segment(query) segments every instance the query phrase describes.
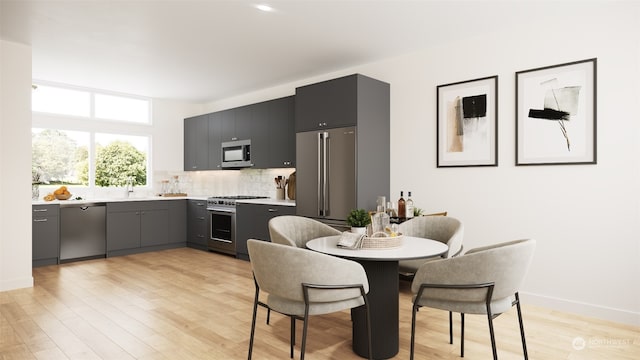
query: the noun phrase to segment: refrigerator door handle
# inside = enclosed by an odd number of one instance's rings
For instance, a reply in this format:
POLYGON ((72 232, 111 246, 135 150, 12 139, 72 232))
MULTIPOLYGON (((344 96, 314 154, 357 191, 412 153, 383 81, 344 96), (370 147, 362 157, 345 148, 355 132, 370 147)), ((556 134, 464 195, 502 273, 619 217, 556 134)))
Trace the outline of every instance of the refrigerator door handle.
POLYGON ((323 213, 322 189, 322 172, 323 174, 322 167, 322 137, 323 133, 317 133, 317 153, 318 159, 317 164, 318 168, 317 175, 317 215, 322 217, 323 213))
POLYGON ((329 132, 324 132, 323 137, 323 216, 329 216, 330 211, 329 196, 329 181, 328 176, 329 166, 330 166, 328 157, 329 151, 329 141, 330 137, 329 132))

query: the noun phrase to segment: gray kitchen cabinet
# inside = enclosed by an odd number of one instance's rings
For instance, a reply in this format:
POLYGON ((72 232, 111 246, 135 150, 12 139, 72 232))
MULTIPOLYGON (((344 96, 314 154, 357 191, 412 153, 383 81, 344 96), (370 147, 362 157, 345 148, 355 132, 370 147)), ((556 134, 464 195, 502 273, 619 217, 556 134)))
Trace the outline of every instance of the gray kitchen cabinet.
POLYGON ((163 249, 176 246, 169 246, 169 218, 168 201, 145 201, 115 202, 107 204, 107 256, 116 256, 163 249))
POLYGON ((209 132, 208 128, 209 124, 209 114, 202 115, 184 119, 184 162, 183 166, 185 171, 192 171, 209 170, 209 132))
POLYGON ((221 124, 220 142, 232 141, 235 137, 235 113, 234 109, 228 109, 216 113, 218 118, 221 124))
POLYGON ((269 113, 270 105, 268 101, 247 106, 244 111, 248 111, 251 119, 251 131, 250 135, 251 141, 251 161, 253 165, 253 168, 261 169, 270 167, 270 155, 269 151, 270 147, 269 128, 271 127, 269 113))
POLYGON ((206 200, 188 200, 187 209, 187 246, 198 249, 205 250, 207 249, 207 244, 209 236, 209 221, 208 212, 206 209, 206 200))
POLYGON ((184 246, 186 242, 187 230, 187 200, 171 200, 167 201, 169 214, 169 236, 168 243, 173 244, 179 244, 184 246))
POLYGON ((251 139, 253 134, 252 133, 252 129, 254 117, 254 113, 256 112, 256 105, 252 104, 243 106, 233 109, 235 113, 234 129, 235 129, 232 140, 238 140, 251 139))
POLYGON ((222 152, 221 147, 223 128, 223 116, 222 112, 209 113, 208 124, 208 161, 209 163, 208 168, 211 170, 220 170, 222 161, 222 152))
POLYGON ((59 231, 59 205, 32 205, 32 266, 34 267, 57 264, 59 261, 59 246, 60 242, 59 231))
POLYGON ((269 125, 266 132, 269 145, 269 156, 264 168, 282 168, 295 167, 295 129, 294 106, 294 96, 290 96, 274 100, 268 102, 269 121, 269 125))
POLYGON ((282 98, 276 99, 225 110, 189 118, 184 120, 184 170, 221 170, 221 143, 236 140, 251 139, 251 147, 253 168, 259 169, 295 167, 295 106, 294 95, 282 98))
POLYGON ((295 103, 295 125, 296 133, 315 130, 321 130, 325 128, 337 128, 353 126, 357 125, 358 111, 359 106, 358 95, 361 88, 367 86, 364 76, 357 74, 321 82, 296 88, 295 103))
POLYGON ((220 141, 224 142, 240 140, 251 139, 253 128, 253 120, 255 109, 253 104, 225 110, 214 113, 217 119, 221 123, 220 134, 220 141))
POLYGON ((270 241, 268 226, 268 221, 274 217, 284 215, 295 215, 296 210, 295 206, 274 205, 260 204, 253 204, 238 202, 236 205, 236 257, 245 260, 249 259, 247 247, 247 239, 254 239, 270 241))
POLYGON ((140 245, 143 247, 168 244, 169 240, 169 220, 168 209, 165 204, 165 208, 153 208, 142 210, 140 218, 141 225, 140 228, 140 245))

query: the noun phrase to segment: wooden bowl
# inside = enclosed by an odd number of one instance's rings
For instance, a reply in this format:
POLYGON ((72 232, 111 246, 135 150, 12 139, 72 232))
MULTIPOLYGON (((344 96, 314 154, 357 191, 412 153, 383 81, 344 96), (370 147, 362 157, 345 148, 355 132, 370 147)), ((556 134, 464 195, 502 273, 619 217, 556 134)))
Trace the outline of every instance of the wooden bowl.
POLYGON ((54 194, 55 198, 59 200, 67 200, 73 195, 69 193, 70 194, 54 194))

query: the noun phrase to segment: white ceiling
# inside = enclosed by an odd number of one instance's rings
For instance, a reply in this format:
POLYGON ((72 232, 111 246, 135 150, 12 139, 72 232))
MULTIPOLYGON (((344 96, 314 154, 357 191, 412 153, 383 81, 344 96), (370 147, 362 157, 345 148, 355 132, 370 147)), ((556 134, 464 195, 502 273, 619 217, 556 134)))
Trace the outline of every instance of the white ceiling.
POLYGON ((499 22, 504 22, 507 17, 501 17, 506 1, 491 2, 497 7, 491 10, 487 1, 403 1, 397 0, 341 1, 315 0, 263 1, 276 8, 272 13, 256 10, 254 1, 242 0, 227 1, 161 0, 90 0, 60 1, 0 0, 1 39, 32 45, 33 75, 36 79, 160 98, 167 98, 198 103, 212 101, 422 49, 483 31, 488 31, 499 22))

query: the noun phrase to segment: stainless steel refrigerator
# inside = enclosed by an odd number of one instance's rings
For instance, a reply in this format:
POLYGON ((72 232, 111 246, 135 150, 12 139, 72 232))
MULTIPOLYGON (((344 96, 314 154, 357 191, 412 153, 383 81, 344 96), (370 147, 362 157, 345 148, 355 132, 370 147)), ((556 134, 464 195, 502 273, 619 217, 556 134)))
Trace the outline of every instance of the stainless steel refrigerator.
POLYGON ((331 129, 302 132, 296 134, 296 198, 297 215, 314 218, 337 227, 343 225, 351 209, 357 208, 357 146, 356 127, 346 127, 331 129))

